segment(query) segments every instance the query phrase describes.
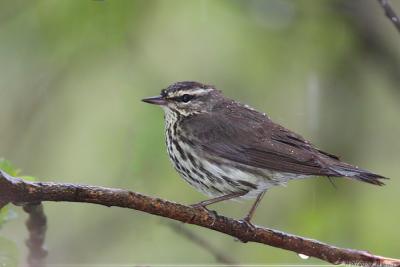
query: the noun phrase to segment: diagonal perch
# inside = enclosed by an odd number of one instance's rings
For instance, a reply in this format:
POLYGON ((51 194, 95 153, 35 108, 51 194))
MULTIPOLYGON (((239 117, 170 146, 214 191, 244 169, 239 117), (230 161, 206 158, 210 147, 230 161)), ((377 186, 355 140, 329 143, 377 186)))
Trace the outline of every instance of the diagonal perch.
POLYGON ((387 18, 391 21, 398 31, 400 34, 400 18, 390 4, 389 0, 378 0, 379 3, 383 9, 387 18))
POLYGON ((232 236, 246 242, 256 242, 314 257, 333 264, 347 264, 377 266, 400 266, 400 260, 377 256, 364 251, 336 247, 314 240, 258 226, 253 228, 243 222, 212 213, 202 209, 198 209, 165 200, 144 195, 127 190, 86 185, 46 182, 30 182, 10 176, 0 170, 0 203, 36 203, 44 201, 58 201, 92 203, 110 207, 113 206, 137 210, 147 213, 168 218, 186 223, 193 224, 232 236))

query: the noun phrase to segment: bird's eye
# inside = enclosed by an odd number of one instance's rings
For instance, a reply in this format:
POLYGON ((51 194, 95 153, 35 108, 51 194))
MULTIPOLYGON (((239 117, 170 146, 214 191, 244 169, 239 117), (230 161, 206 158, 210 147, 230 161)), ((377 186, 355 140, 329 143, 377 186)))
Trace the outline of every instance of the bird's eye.
POLYGON ((181 100, 186 103, 190 101, 192 99, 193 99, 194 96, 193 95, 185 94, 181 97, 181 100))

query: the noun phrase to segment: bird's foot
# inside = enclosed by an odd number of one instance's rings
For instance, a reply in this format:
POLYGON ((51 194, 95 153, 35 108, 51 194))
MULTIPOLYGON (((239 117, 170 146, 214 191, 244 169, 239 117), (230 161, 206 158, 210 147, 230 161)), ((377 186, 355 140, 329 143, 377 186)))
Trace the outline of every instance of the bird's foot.
MULTIPOLYGON (((243 219, 238 221, 247 226, 248 227, 248 231, 252 232, 255 236, 256 226, 250 222, 250 218, 247 217, 247 216, 243 219)), ((238 238, 236 238, 235 241, 239 241, 243 243, 247 243, 248 241, 249 240, 238 238)))
POLYGON ((210 216, 211 218, 212 216, 213 221, 211 225, 213 226, 217 218, 218 214, 217 212, 213 210, 209 210, 205 205, 200 202, 201 203, 198 203, 190 205, 192 208, 198 209, 209 214, 210 216))
POLYGON ((192 208, 199 209, 203 211, 209 212, 209 209, 205 206, 207 205, 205 205, 200 202, 201 203, 198 203, 190 205, 192 208))
POLYGON ((251 231, 255 231, 256 230, 256 226, 253 224, 252 224, 250 220, 251 220, 251 218, 246 216, 246 217, 239 221, 242 223, 246 225, 251 231))

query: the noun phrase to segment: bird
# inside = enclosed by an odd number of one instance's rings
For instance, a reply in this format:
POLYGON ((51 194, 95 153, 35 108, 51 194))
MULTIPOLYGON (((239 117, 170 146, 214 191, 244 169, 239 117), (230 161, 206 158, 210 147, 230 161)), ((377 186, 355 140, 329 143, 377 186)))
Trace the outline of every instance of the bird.
POLYGON ((274 186, 285 185, 291 180, 296 180, 316 176, 332 178, 343 177, 379 186, 384 185, 383 180, 387 178, 342 161, 335 155, 322 151, 301 136, 274 122, 267 115, 227 97, 214 86, 192 81, 181 81, 170 85, 161 91, 160 95, 142 99, 144 102, 160 106, 164 110, 165 130, 165 140, 169 157, 175 169, 186 182, 211 198, 192 205, 192 207, 206 209, 208 205, 231 199, 256 199, 243 221, 251 225, 251 221, 256 209, 267 190, 274 186))

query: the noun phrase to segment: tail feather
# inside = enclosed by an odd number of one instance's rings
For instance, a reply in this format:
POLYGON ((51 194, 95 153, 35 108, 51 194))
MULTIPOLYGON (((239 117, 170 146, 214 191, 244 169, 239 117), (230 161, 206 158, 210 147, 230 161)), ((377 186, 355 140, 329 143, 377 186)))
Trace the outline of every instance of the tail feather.
POLYGON ((371 184, 382 186, 384 182, 380 180, 388 179, 390 178, 388 178, 359 168, 349 165, 337 165, 339 166, 334 166, 330 168, 333 171, 339 175, 337 176, 343 176, 349 178, 354 179, 371 184))

